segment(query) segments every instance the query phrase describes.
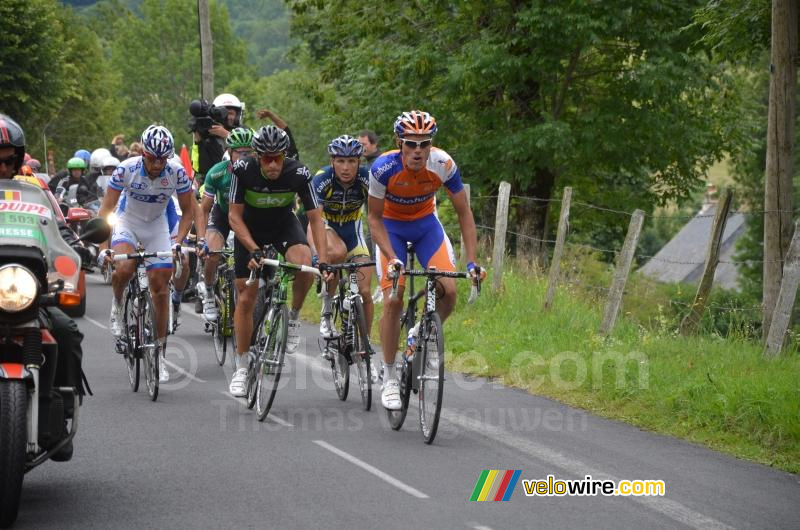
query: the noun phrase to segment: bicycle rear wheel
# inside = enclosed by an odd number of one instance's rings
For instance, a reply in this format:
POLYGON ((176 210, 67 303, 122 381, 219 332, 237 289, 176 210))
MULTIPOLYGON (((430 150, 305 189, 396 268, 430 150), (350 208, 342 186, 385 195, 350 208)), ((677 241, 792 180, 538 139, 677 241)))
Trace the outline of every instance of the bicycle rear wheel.
POLYGON ((272 406, 277 391, 285 355, 288 332, 289 311, 286 304, 281 304, 274 313, 267 338, 266 345, 260 356, 260 362, 257 367, 258 371, 258 377, 256 403, 256 411, 260 422, 265 420, 272 406))
POLYGON ((227 304, 224 304, 225 300, 219 296, 215 295, 217 306, 220 310, 217 319, 212 325, 212 337, 214 345, 215 356, 219 366, 223 366, 225 361, 226 355, 227 338, 225 335, 225 331, 224 326, 227 320, 227 304))
POLYGON ((123 354, 123 358, 125 362, 131 388, 133 392, 137 392, 139 387, 140 377, 140 360, 136 353, 139 346, 138 341, 140 335, 137 326, 137 317, 134 307, 134 300, 129 294, 129 290, 127 287, 123 295, 124 302, 123 315, 123 328, 126 335, 118 340, 118 347, 124 348, 123 354))
POLYGON ((419 411, 420 427, 426 444, 431 444, 436 436, 441 411, 444 383, 444 339, 441 320, 438 314, 434 312, 427 318, 425 328, 420 334, 421 344, 421 350, 418 361, 420 365, 419 411))
POLYGON ((142 341, 141 347, 145 376, 145 382, 149 397, 152 401, 156 401, 159 393, 159 376, 160 350, 158 342, 155 311, 151 297, 148 291, 141 295, 144 306, 140 312, 140 321, 142 341))
POLYGON ((372 395, 372 380, 370 366, 371 360, 370 356, 369 339, 363 305, 360 299, 356 299, 352 308, 353 322, 353 340, 354 346, 351 355, 356 371, 360 393, 364 410, 369 411, 371 407, 372 395))

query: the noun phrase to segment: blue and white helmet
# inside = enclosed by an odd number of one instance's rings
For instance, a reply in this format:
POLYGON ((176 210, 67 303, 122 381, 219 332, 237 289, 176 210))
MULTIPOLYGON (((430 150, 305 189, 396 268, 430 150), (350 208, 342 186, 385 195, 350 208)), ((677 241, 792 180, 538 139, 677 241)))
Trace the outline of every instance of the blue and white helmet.
POLYGON ((165 157, 171 157, 174 153, 174 140, 169 130, 163 126, 155 125, 150 125, 143 133, 141 139, 142 147, 144 152, 158 158, 165 157))
POLYGON ((336 157, 358 157, 362 156, 364 150, 362 144, 355 138, 349 135, 342 135, 331 141, 327 148, 329 155, 336 157))

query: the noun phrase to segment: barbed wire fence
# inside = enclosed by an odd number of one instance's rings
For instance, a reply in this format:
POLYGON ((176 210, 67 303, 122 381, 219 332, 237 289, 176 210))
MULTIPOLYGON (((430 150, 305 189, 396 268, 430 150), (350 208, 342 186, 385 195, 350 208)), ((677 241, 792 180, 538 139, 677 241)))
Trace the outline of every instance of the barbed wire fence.
MULTIPOLYGON (((640 263, 650 261, 669 265, 686 266, 702 270, 697 291, 692 302, 669 299, 669 308, 684 315, 676 331, 688 335, 696 333, 701 319, 706 311, 720 316, 761 321, 762 305, 742 306, 734 304, 722 305, 710 302, 716 269, 719 264, 741 267, 762 264, 767 261, 754 259, 737 260, 720 258, 722 240, 727 221, 735 215, 752 217, 787 212, 764 210, 731 210, 732 195, 729 190, 723 192, 713 211, 702 211, 696 215, 674 214, 648 214, 640 210, 630 212, 578 200, 572 201, 572 188, 565 188, 562 197, 546 199, 511 194, 511 186, 503 181, 496 193, 472 196, 470 202, 485 214, 494 206, 495 226, 477 222, 478 238, 482 249, 492 249, 492 289, 496 294, 502 287, 505 257, 508 253, 507 237, 512 237, 518 249, 523 241, 540 247, 544 256, 553 255, 548 267, 548 292, 545 301, 545 310, 552 306, 554 293, 557 287, 587 291, 604 302, 605 310, 600 332, 607 335, 613 330, 624 296, 633 295, 627 288, 634 258, 640 263), (686 222, 706 218, 711 221, 703 259, 695 257, 685 258, 636 252, 643 222, 664 219, 686 222), (570 215, 579 215, 591 210, 601 215, 620 216, 629 220, 628 233, 621 248, 607 248, 587 243, 570 240, 570 215), (509 208, 512 200, 560 207, 559 225, 555 239, 529 234, 517 219, 515 226, 509 226, 509 208), (603 254, 613 262, 610 284, 604 285, 588 282, 583 277, 579 258, 587 253, 603 254)), ((783 331, 771 329, 785 338, 788 333, 788 321, 783 331)), ((788 311, 785 305, 780 308, 776 305, 776 311, 788 311)), ((784 263, 784 260, 769 261, 784 263)))

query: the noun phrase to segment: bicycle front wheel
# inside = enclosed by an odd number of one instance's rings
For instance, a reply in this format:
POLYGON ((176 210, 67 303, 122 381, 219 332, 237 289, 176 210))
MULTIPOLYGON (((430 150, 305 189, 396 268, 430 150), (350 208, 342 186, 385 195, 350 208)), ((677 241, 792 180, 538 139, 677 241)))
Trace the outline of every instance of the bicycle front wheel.
POLYGON ((159 372, 160 354, 159 349, 154 305, 149 292, 144 292, 142 295, 141 303, 145 306, 141 309, 139 322, 141 331, 142 341, 141 347, 145 376, 145 382, 149 396, 152 401, 156 401, 159 393, 159 372))
POLYGON ((139 346, 138 341, 140 334, 138 329, 136 329, 137 317, 134 307, 134 301, 127 287, 123 296, 124 301, 123 316, 123 327, 125 335, 118 340, 118 347, 125 348, 122 352, 129 378, 130 385, 133 392, 137 392, 139 387, 140 377, 140 361, 136 353, 139 346))
POLYGON ((256 394, 256 411, 260 422, 265 420, 272 406, 277 391, 285 355, 288 332, 289 313, 286 304, 281 304, 274 312, 265 347, 260 357, 260 362, 257 366, 258 372, 258 378, 256 394))
POLYGON ((217 319, 212 325, 212 337, 214 345, 215 356, 219 366, 223 366, 225 361, 226 355, 227 338, 225 335, 225 331, 224 326, 227 320, 227 304, 223 303, 225 300, 215 295, 219 312, 217 319))
POLYGON ((431 444, 436 436, 441 411, 444 383, 444 339, 441 320, 438 314, 434 312, 427 319, 421 334, 421 355, 418 361, 420 365, 419 411, 420 427, 426 444, 431 444))
POLYGON ((363 305, 360 299, 356 299, 352 308, 353 322, 353 348, 351 354, 356 370, 361 398, 364 410, 369 411, 371 407, 372 395, 372 382, 370 366, 371 361, 370 357, 369 338, 363 305))

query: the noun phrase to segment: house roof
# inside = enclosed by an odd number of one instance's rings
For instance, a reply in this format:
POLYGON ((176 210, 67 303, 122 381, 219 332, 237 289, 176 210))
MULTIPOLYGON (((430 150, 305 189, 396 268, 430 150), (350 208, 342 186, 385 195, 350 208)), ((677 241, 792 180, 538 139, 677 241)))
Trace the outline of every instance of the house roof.
MULTIPOLYGON (((677 282, 698 283, 702 274, 716 208, 716 204, 708 204, 675 235, 661 250, 639 269, 640 272, 652 278, 665 283, 677 282)), ((715 272, 714 285, 729 289, 738 289, 738 271, 736 265, 724 262, 732 261, 735 251, 735 243, 745 231, 745 216, 739 213, 729 215, 723 235, 720 253, 720 261, 715 272)))

